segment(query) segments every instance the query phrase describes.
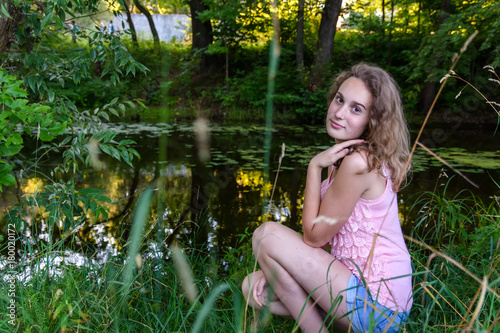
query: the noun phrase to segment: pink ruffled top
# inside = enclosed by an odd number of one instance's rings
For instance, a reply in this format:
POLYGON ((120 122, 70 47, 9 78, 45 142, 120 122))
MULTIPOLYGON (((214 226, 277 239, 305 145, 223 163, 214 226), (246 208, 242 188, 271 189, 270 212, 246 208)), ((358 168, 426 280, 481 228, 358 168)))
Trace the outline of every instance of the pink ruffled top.
MULTIPOLYGON (((392 189, 392 181, 386 175, 386 185, 384 193, 378 199, 370 200, 359 198, 349 219, 330 242, 332 255, 350 269, 361 281, 365 280, 372 298, 381 304, 395 311, 408 311, 412 304, 412 272, 410 256, 403 238, 398 211, 397 196, 392 189)), ((334 180, 331 176, 321 183, 321 200, 334 180)))

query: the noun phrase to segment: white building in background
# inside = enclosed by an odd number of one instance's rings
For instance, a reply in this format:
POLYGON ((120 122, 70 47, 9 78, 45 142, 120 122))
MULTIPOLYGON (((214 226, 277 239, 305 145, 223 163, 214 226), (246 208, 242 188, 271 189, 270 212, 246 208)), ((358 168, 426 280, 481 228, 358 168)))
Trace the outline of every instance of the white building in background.
MULTIPOLYGON (((171 14, 169 15, 153 14, 152 17, 159 36, 160 40, 166 42, 170 42, 174 40, 179 42, 186 39, 191 28, 191 20, 189 16, 181 14, 171 14)), ((132 19, 139 39, 152 39, 152 33, 146 16, 142 14, 132 14, 132 19)), ((114 18, 114 25, 116 31, 124 30, 129 28, 125 14, 122 14, 122 16, 114 18), (122 25, 122 21, 124 25, 124 29, 122 25)))

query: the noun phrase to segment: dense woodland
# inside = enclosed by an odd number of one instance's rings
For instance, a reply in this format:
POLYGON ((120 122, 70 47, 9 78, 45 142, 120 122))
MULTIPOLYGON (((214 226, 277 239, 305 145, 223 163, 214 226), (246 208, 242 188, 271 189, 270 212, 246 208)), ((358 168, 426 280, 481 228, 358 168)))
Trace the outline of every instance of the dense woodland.
MULTIPOLYGON (((371 62, 389 70, 400 86, 409 123, 417 129, 432 108, 432 121, 463 124, 497 126, 499 120, 500 10, 499 0, 379 0, 375 1, 307 0, 269 1, 255 0, 38 0, 34 1, 8 0, 0 1, 0 192, 9 188, 16 198, 10 207, 3 207, 0 241, 3 256, 11 246, 16 248, 9 271, 2 269, 0 283, 14 279, 18 285, 13 296, 6 296, 5 287, 0 294, 4 310, 13 299, 17 307, 9 321, 0 321, 0 330, 12 332, 138 331, 229 332, 293 331, 295 322, 245 310, 240 291, 242 276, 254 268, 249 232, 239 235, 241 245, 213 258, 205 247, 188 238, 183 267, 193 266, 195 297, 190 299, 181 276, 193 279, 172 265, 176 255, 171 236, 166 246, 163 225, 165 182, 159 171, 141 195, 132 190, 126 205, 128 211, 113 217, 123 234, 119 241, 121 252, 104 262, 87 259, 84 265, 60 264, 56 275, 51 269, 56 254, 95 255, 95 249, 82 241, 96 225, 105 226, 109 220, 111 199, 100 189, 82 187, 78 182, 83 170, 103 171, 103 158, 112 159, 133 168, 140 156, 132 139, 117 140, 117 132, 102 130, 104 122, 131 121, 147 116, 166 123, 181 118, 190 122, 197 117, 262 122, 271 108, 275 123, 300 124, 321 122, 326 108, 325 94, 333 74, 358 62, 371 62), (160 42, 151 14, 183 13, 191 16, 192 23, 186 41, 160 42), (112 32, 101 30, 101 22, 122 15, 129 19, 133 12, 148 16, 153 40, 138 39, 134 28, 112 32), (44 178, 46 185, 26 194, 20 188, 36 177, 44 178), (157 240, 143 241, 145 228, 158 228, 157 240), (39 163, 51 164, 54 169, 41 175, 39 163), (42 230, 47 238, 35 238, 30 230, 42 230), (155 245, 159 256, 146 258, 155 245)), ((414 264, 415 304, 406 330, 410 332, 440 332, 457 331, 498 332, 500 319, 499 272, 499 198, 494 196, 484 203, 475 197, 446 199, 433 191, 414 203, 421 217, 415 220, 410 248, 414 264)), ((192 188, 198 185, 196 175, 208 170, 197 160, 190 179, 192 188)), ((193 213, 192 221, 202 223, 208 217, 193 213)), ((159 140, 160 154, 166 154, 166 142, 159 140)))
POLYGON ((322 2, 300 0, 272 3, 265 1, 138 1, 87 1, 84 6, 80 1, 46 1, 26 2, 13 0, 2 3, 3 17, 0 22, 0 59, 4 70, 22 80, 32 101, 44 101, 58 108, 69 99, 79 108, 100 107, 116 96, 121 101, 138 100, 147 106, 208 110, 208 116, 224 116, 230 111, 249 117, 265 106, 268 81, 269 46, 275 32, 279 39, 280 55, 273 102, 277 113, 288 111, 299 121, 319 121, 324 110, 324 94, 332 75, 354 63, 362 61, 375 63, 389 70, 400 84, 409 115, 422 116, 428 111, 439 89, 439 82, 452 67, 461 79, 451 80, 437 102, 442 108, 471 122, 483 122, 492 115, 482 97, 469 87, 463 90, 466 80, 491 100, 498 94, 498 86, 487 79, 494 78, 484 66, 496 68, 500 62, 500 3, 492 0, 464 1, 349 1, 329 0, 322 2), (191 15, 192 25, 188 41, 173 43, 160 43, 151 14, 186 13, 191 15), (111 36, 99 34, 99 22, 102 17, 111 18, 114 14, 128 17, 131 30, 111 36), (149 19, 153 41, 138 40, 129 13, 144 13, 149 19), (77 43, 69 43, 73 21, 83 28, 78 31, 77 43), (460 99, 454 97, 463 89, 460 99), (476 30, 478 34, 467 43, 476 30))

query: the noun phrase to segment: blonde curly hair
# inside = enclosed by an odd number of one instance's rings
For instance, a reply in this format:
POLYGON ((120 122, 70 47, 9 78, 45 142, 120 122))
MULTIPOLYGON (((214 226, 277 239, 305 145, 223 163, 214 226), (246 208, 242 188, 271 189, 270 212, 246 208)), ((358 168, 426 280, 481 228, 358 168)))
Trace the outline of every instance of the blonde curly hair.
POLYGON ((361 62, 348 70, 342 72, 336 77, 327 94, 328 105, 332 102, 338 90, 344 81, 351 77, 355 77, 363 81, 372 95, 372 103, 369 111, 370 117, 367 127, 362 136, 368 143, 355 148, 359 150, 367 150, 368 164, 369 171, 376 169, 381 172, 383 165, 389 170, 393 183, 393 191, 399 191, 399 185, 406 183, 408 172, 406 167, 410 155, 409 146, 410 139, 409 132, 403 110, 403 105, 397 84, 389 73, 379 67, 361 62))

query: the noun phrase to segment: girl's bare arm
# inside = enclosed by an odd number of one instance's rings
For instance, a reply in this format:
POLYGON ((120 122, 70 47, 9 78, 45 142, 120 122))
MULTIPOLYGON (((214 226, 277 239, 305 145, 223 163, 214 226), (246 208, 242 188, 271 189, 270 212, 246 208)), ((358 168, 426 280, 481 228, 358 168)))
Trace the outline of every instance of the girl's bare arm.
MULTIPOLYGON (((323 247, 338 232, 349 218, 356 203, 360 197, 369 187, 373 177, 372 173, 367 173, 367 163, 365 157, 360 153, 355 153, 345 157, 337 173, 333 182, 322 201, 320 197, 321 171, 323 167, 321 163, 325 160, 325 156, 321 156, 324 152, 312 159, 309 165, 308 170, 303 211, 302 215, 303 219, 304 241, 308 244, 315 247, 323 247)), ((346 152, 342 146, 340 154, 337 145, 329 149, 334 149, 338 156, 343 156, 346 152)))

